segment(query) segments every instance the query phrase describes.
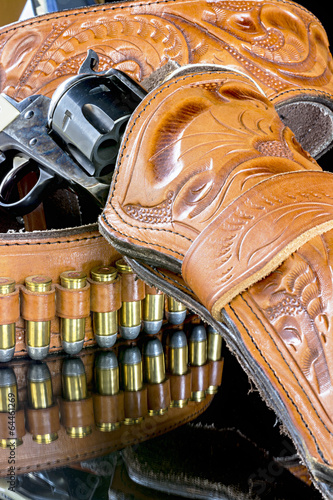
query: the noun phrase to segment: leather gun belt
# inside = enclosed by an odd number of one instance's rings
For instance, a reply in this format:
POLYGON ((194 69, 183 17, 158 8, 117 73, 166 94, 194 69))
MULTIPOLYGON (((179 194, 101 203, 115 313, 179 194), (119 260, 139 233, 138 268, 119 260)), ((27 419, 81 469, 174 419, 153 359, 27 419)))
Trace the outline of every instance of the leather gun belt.
MULTIPOLYGON (((52 403, 41 410, 50 416, 44 422, 40 408, 33 408, 29 385, 40 372, 27 374, 28 391, 18 399, 28 402, 25 425, 18 406, 16 436, 22 472, 32 465, 44 468, 117 448, 179 425, 202 411, 210 400, 208 378, 221 376, 221 358, 210 364, 202 359, 203 329, 194 327, 196 351, 188 331, 192 402, 183 407, 170 406, 167 416, 162 411, 174 397, 181 402, 190 389, 185 371, 173 374, 182 377, 180 387, 151 367, 164 356, 156 343, 145 350, 134 324, 118 319, 122 333, 113 349, 121 367, 123 398, 118 394, 116 407, 100 395, 75 398, 71 381, 74 376, 85 377, 79 361, 89 358, 89 351, 79 349, 94 342, 90 318, 132 302, 140 302, 155 289, 177 304, 167 319, 183 317, 180 305, 188 307, 225 340, 266 401, 282 421, 312 479, 325 498, 333 499, 332 328, 332 267, 333 190, 332 174, 323 171, 315 160, 331 146, 333 135, 332 94, 332 58, 322 24, 304 8, 290 1, 226 1, 160 0, 117 3, 56 13, 4 27, 0 33, 1 90, 18 101, 33 94, 51 95, 66 77, 76 75, 90 48, 99 55, 99 69, 119 68, 141 83, 171 60, 179 69, 154 86, 132 115, 123 138, 107 203, 99 221, 98 234, 96 226, 58 231, 2 234, 0 247, 3 275, 16 281, 17 289, 1 295, 3 332, 16 322, 18 330, 16 352, 43 353, 42 346, 27 343, 28 329, 33 339, 38 324, 49 324, 51 352, 61 346, 76 358, 63 358, 61 388, 54 391, 60 398, 61 429, 52 403), (95 266, 110 266, 118 261, 123 254, 120 274, 128 265, 148 287, 125 277, 124 296, 111 298, 109 283, 96 283, 91 272, 95 266), (129 438, 123 427, 111 431, 108 440, 94 425, 101 426, 104 414, 129 424, 129 438), (50 278, 47 291, 29 284, 28 277, 39 275, 50 278), (138 382, 140 352, 148 358, 145 374, 147 387, 138 382), (40 460, 41 435, 48 436, 48 459, 40 460), (134 349, 129 355, 122 345, 134 349)), ((32 361, 14 359, 15 373, 23 373, 32 361)), ((168 366, 173 346, 167 333, 163 341, 168 366)), ((4 387, 15 385, 12 372, 4 376, 4 387)))
POLYGON ((66 77, 76 75, 89 49, 94 49, 99 55, 99 70, 105 70, 113 67, 125 72, 139 82, 143 81, 157 69, 171 61, 180 66, 203 64, 223 65, 237 69, 254 79, 276 107, 281 117, 294 131, 298 140, 314 157, 318 157, 330 147, 332 140, 333 122, 332 113, 333 105, 332 60, 326 33, 320 21, 313 14, 297 3, 281 0, 258 1, 246 0, 241 2, 225 1, 210 2, 202 0, 137 1, 112 3, 44 15, 5 27, 0 30, 1 90, 18 101, 32 94, 51 95, 66 77))

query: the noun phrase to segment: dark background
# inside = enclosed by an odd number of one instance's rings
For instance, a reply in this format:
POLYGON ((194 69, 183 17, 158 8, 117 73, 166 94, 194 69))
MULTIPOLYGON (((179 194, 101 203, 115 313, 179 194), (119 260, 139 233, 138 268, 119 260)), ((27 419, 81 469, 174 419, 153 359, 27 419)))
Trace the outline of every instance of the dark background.
MULTIPOLYGON (((316 16, 324 27, 326 31, 330 44, 330 49, 333 54, 333 25, 332 8, 332 4, 331 0, 304 0, 296 2, 306 8, 316 16)), ((318 159, 319 165, 325 170, 333 171, 333 149, 332 149, 318 159)))

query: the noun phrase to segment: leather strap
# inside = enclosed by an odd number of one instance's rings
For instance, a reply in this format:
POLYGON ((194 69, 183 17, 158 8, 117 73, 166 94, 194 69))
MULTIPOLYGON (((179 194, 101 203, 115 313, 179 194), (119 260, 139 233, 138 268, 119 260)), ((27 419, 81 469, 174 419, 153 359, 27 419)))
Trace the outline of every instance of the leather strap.
POLYGON ((96 312, 111 312, 120 309, 122 303, 121 298, 121 279, 119 275, 115 281, 106 283, 94 281, 90 279, 88 280, 90 284, 90 307, 91 311, 96 312))
POLYGON ((270 99, 277 103, 294 100, 301 97, 331 102, 333 94, 331 60, 326 32, 320 22, 313 14, 294 2, 281 0, 257 2, 246 0, 236 6, 229 2, 218 3, 201 0, 188 1, 182 0, 138 0, 129 2, 120 2, 52 13, 6 26, 0 30, 1 58, 3 74, 1 91, 18 100, 35 93, 51 95, 65 77, 76 74, 89 48, 96 50, 100 58, 100 69, 118 68, 140 81, 171 60, 182 66, 189 64, 211 63, 234 67, 254 78, 270 99))
POLYGON ((15 411, 14 419, 9 419, 9 416, 7 412, 0 412, 0 427, 1 439, 21 439, 26 434, 25 423, 25 416, 24 409, 22 407, 15 411))
MULTIPOLYGON (((2 234, 0 243, 1 275, 9 277, 16 281, 17 287, 15 291, 7 295, 0 295, 0 325, 16 323, 16 335, 15 356, 26 355, 25 320, 34 321, 46 321, 51 320, 51 335, 49 352, 56 352, 61 350, 61 344, 59 330, 59 316, 70 317, 86 317, 85 338, 84 346, 95 345, 94 335, 90 318, 90 297, 89 284, 83 291, 71 290, 66 290, 59 286, 59 278, 61 273, 68 270, 83 271, 89 278, 91 269, 97 266, 103 266, 112 264, 122 256, 104 240, 94 224, 66 230, 50 231, 38 231, 30 233, 2 234), (28 291, 23 285, 25 278, 32 275, 45 275, 50 277, 54 284, 51 291, 40 293, 28 291), (55 307, 55 292, 57 296, 57 311, 55 307)), ((107 304, 105 294, 100 306, 102 309, 107 305, 110 305, 111 297, 107 297, 107 304)), ((99 307, 96 303, 96 295, 95 291, 92 296, 94 303, 94 308, 99 307)), ((93 285, 95 290, 99 285, 93 285)), ((104 289, 102 284, 98 289, 104 289)))
POLYGON ((15 323, 18 321, 20 314, 19 291, 19 289, 17 289, 9 294, 5 295, 0 295, 0 325, 6 324, 10 324, 15 323))
POLYGON ((74 427, 84 427, 93 425, 94 421, 93 401, 92 396, 86 398, 79 401, 69 401, 62 398, 60 400, 60 406, 62 423, 65 427, 69 428, 74 427))
POLYGON ((192 372, 190 369, 186 374, 182 375, 169 375, 171 396, 172 401, 183 401, 188 399, 191 397, 192 377, 192 372))
POLYGON ((59 411, 59 407, 58 403, 57 403, 47 408, 36 409, 30 408, 26 408, 26 425, 27 429, 33 436, 38 435, 43 435, 50 434, 58 432, 60 428, 59 411))
POLYGON ((87 318, 90 314, 90 287, 89 282, 84 288, 78 289, 67 289, 57 284, 56 304, 57 314, 60 318, 87 318))
POLYGON ((278 175, 263 181, 242 194, 225 208, 205 229, 195 240, 187 252, 183 262, 182 271, 185 280, 201 301, 212 313, 215 318, 219 320, 221 309, 240 293, 262 278, 268 275, 301 246, 315 236, 333 228, 333 190, 333 175, 327 172, 295 172, 278 175), (197 269, 205 270, 197 274, 197 269), (209 262, 209 266, 205 266, 205 262, 209 262), (211 245, 212 240, 217 244, 211 245))
POLYGON ((113 423, 119 423, 123 422, 125 418, 124 409, 124 392, 120 390, 117 394, 111 395, 107 395, 93 394, 94 411, 95 419, 96 424, 99 425, 106 422, 113 423))
POLYGON ((55 289, 54 285, 50 291, 36 293, 31 291, 24 287, 21 287, 20 303, 21 307, 21 315, 24 320, 29 321, 50 321, 54 318, 56 314, 55 299, 55 289))
POLYGON ((217 387, 221 385, 222 379, 223 370, 224 362, 223 357, 222 359, 215 361, 211 361, 209 362, 210 366, 209 373, 209 386, 212 386, 217 387))
POLYGON ((136 275, 132 273, 122 273, 122 279, 121 296, 122 302, 130 302, 139 301, 144 299, 146 294, 144 281, 138 279, 136 275))
POLYGON ((168 378, 166 380, 160 383, 152 384, 148 384, 147 388, 148 392, 148 409, 152 411, 157 411, 160 409, 167 409, 170 405, 171 400, 170 391, 170 382, 168 378))

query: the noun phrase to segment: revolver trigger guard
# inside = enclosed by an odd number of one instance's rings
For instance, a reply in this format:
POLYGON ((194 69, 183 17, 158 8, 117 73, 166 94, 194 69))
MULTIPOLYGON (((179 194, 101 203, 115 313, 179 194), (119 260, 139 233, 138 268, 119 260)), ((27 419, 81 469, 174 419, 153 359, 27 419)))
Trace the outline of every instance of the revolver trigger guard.
POLYGON ((29 213, 35 209, 41 202, 45 195, 45 191, 51 182, 55 180, 54 174, 50 173, 46 170, 40 167, 38 173, 38 179, 36 183, 25 196, 16 201, 10 202, 5 202, 2 193, 5 183, 5 178, 2 182, 0 186, 0 207, 8 211, 17 216, 25 215, 29 213))

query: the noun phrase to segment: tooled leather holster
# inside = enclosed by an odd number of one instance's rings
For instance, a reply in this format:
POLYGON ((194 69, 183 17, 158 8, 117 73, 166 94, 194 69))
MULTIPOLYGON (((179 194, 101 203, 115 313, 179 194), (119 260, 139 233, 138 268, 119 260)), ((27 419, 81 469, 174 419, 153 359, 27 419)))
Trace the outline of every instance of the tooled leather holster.
MULTIPOLYGON (((298 143, 278 115, 294 129, 303 146, 318 158, 332 142, 332 64, 325 32, 317 19, 296 4, 283 2, 179 2, 115 4, 54 14, 4 28, 1 32, 2 91, 18 100, 35 93, 52 94, 64 77, 76 73, 90 47, 99 53, 101 68, 118 67, 140 82, 170 59, 187 68, 152 90, 134 113, 126 131, 113 179, 109 199, 100 220, 99 233, 96 226, 28 234, 4 234, 1 241, 4 275, 13 277, 22 287, 16 293, 24 297, 23 283, 26 276, 46 271, 57 284, 61 272, 71 269, 88 271, 96 265, 109 265, 123 254, 141 279, 186 304, 225 338, 266 401, 279 415, 323 496, 331 498, 331 441, 329 352, 330 272, 330 237, 333 224, 331 174, 323 173, 318 165, 298 143), (320 139, 303 135, 310 121, 320 126, 320 139), (194 67, 196 63, 212 65, 204 71, 194 67)), ((58 440, 47 445, 51 458, 42 465, 46 467, 79 459, 85 452, 92 456, 123 446, 121 429, 107 439, 96 428, 90 436, 73 441, 65 432, 66 422, 78 411, 61 408, 62 426, 58 440)), ((198 415, 209 401, 191 404, 184 409, 172 408, 168 416, 154 416, 159 433, 198 415)), ((18 324, 17 352, 25 354, 24 321, 50 320, 49 309, 43 317, 40 307, 30 308, 14 319, 18 324)), ((31 425, 21 444, 21 472, 40 459, 40 448, 32 439, 31 425)), ((52 316, 51 351, 60 349, 58 318, 66 316, 65 306, 52 316)), ((94 427, 94 409, 90 401, 71 427, 87 427, 86 415, 94 427)), ((94 344, 87 301, 80 306, 79 319, 87 316, 85 346, 94 344)), ((148 437, 144 424, 138 422, 135 433, 125 444, 137 441, 137 429, 144 430, 139 439, 148 437)))

